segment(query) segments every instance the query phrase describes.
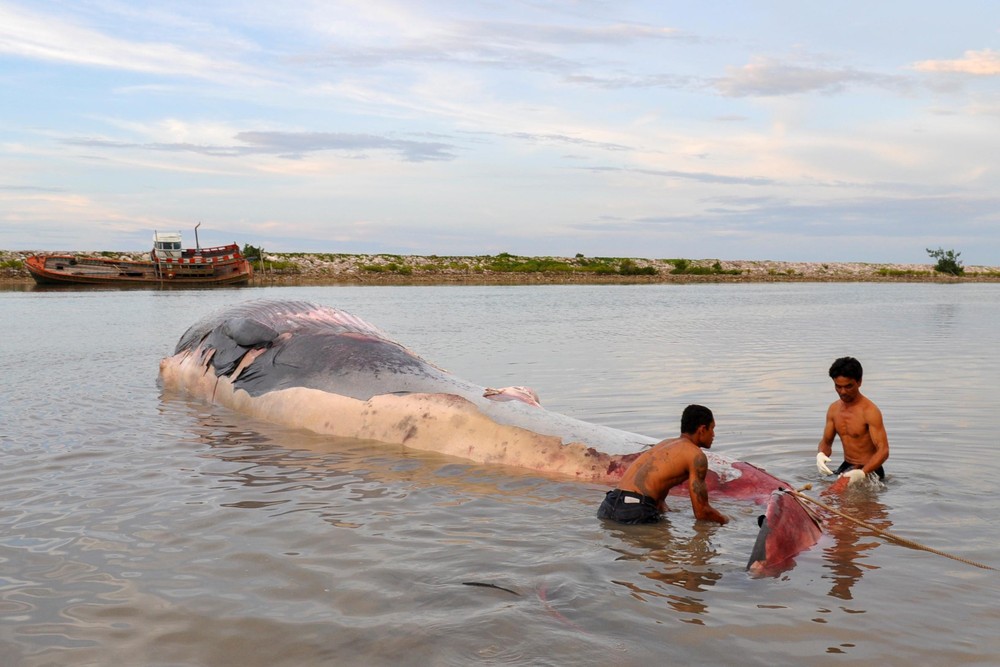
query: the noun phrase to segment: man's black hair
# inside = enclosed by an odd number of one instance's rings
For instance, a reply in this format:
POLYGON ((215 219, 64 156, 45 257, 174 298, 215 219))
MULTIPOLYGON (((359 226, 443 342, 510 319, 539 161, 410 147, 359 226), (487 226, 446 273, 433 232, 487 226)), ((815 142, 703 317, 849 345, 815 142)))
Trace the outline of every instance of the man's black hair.
POLYGON ((861 364, 857 359, 847 356, 835 360, 829 370, 829 375, 832 380, 838 377, 845 377, 856 381, 860 383, 862 381, 863 371, 861 364))
POLYGON ((713 423, 714 419, 712 411, 708 408, 704 406, 692 404, 686 407, 682 413, 681 424, 681 433, 686 434, 694 434, 700 426, 709 426, 713 423))

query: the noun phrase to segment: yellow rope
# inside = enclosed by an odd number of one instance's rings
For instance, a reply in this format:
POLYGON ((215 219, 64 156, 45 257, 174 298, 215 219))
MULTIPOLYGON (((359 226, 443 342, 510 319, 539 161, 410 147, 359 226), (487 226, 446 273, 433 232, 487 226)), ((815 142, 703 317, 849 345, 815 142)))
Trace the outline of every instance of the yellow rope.
MULTIPOLYGON (((854 518, 794 489, 788 489, 794 495, 873 532, 881 536, 912 548, 925 551, 974 566, 985 570, 1000 571, 997 568, 934 549, 934 548, 924 545, 880 529, 859 519, 854 518)), ((812 485, 806 485, 802 489, 810 489, 812 485)))

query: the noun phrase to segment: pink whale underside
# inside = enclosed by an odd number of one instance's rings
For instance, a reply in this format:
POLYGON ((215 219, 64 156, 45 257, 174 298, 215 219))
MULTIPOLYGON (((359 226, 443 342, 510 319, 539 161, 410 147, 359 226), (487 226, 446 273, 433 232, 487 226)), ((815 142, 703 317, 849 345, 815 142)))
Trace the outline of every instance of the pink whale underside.
POLYGON ((795 496, 787 491, 777 490, 770 497, 755 547, 746 568, 755 575, 774 575, 791 567, 797 554, 815 545, 822 535, 821 521, 795 496))
MULTIPOLYGON (((706 484, 710 495, 717 494, 732 498, 752 500, 759 503, 763 503, 773 491, 780 487, 788 488, 788 485, 765 471, 751 464, 740 461, 730 461, 729 466, 739 472, 731 476, 724 476, 714 470, 709 470, 706 476, 706 484)), ((684 483, 670 490, 670 495, 688 495, 688 482, 684 483)))
MULTIPOLYGON (((751 464, 740 461, 731 461, 709 454, 714 460, 706 478, 709 496, 749 500, 766 506, 760 521, 761 530, 746 569, 756 576, 775 575, 791 567, 796 555, 816 544, 822 535, 822 525, 820 519, 803 504, 796 496, 788 491, 790 485, 751 464), (728 475, 726 463, 734 472, 728 475)), ((689 492, 689 484, 685 482, 670 490, 669 496, 686 496, 689 492)))

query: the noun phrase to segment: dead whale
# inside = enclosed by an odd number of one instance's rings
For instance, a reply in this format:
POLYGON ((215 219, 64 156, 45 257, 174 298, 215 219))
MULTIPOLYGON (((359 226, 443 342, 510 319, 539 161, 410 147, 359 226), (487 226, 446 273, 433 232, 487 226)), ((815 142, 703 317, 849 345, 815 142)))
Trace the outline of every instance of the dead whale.
MULTIPOLYGON (((481 463, 506 465, 569 476, 582 481, 613 484, 643 448, 656 443, 659 439, 578 420, 540 407, 537 395, 527 387, 489 388, 458 378, 419 357, 376 327, 344 311, 301 301, 256 300, 233 305, 194 324, 181 337, 172 355, 160 361, 160 377, 165 388, 181 390, 202 399, 271 422, 330 435, 372 440, 451 455, 481 463)), ((710 468, 707 480, 709 492, 768 505, 748 568, 760 572, 781 564, 818 540, 820 525, 793 495, 779 492, 788 485, 755 466, 706 451, 710 468)), ((686 483, 671 490, 671 495, 687 494, 686 483)))

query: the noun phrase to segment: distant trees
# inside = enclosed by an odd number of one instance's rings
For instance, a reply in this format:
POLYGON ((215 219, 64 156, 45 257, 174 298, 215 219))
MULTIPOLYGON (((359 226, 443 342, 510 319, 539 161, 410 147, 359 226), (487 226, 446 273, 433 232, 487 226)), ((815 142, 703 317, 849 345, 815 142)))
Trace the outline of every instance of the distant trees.
POLYGON ((951 249, 946 251, 939 247, 937 250, 926 249, 929 256, 937 261, 935 268, 937 272, 943 273, 955 276, 960 276, 964 274, 964 268, 962 264, 957 258, 962 254, 951 249))

